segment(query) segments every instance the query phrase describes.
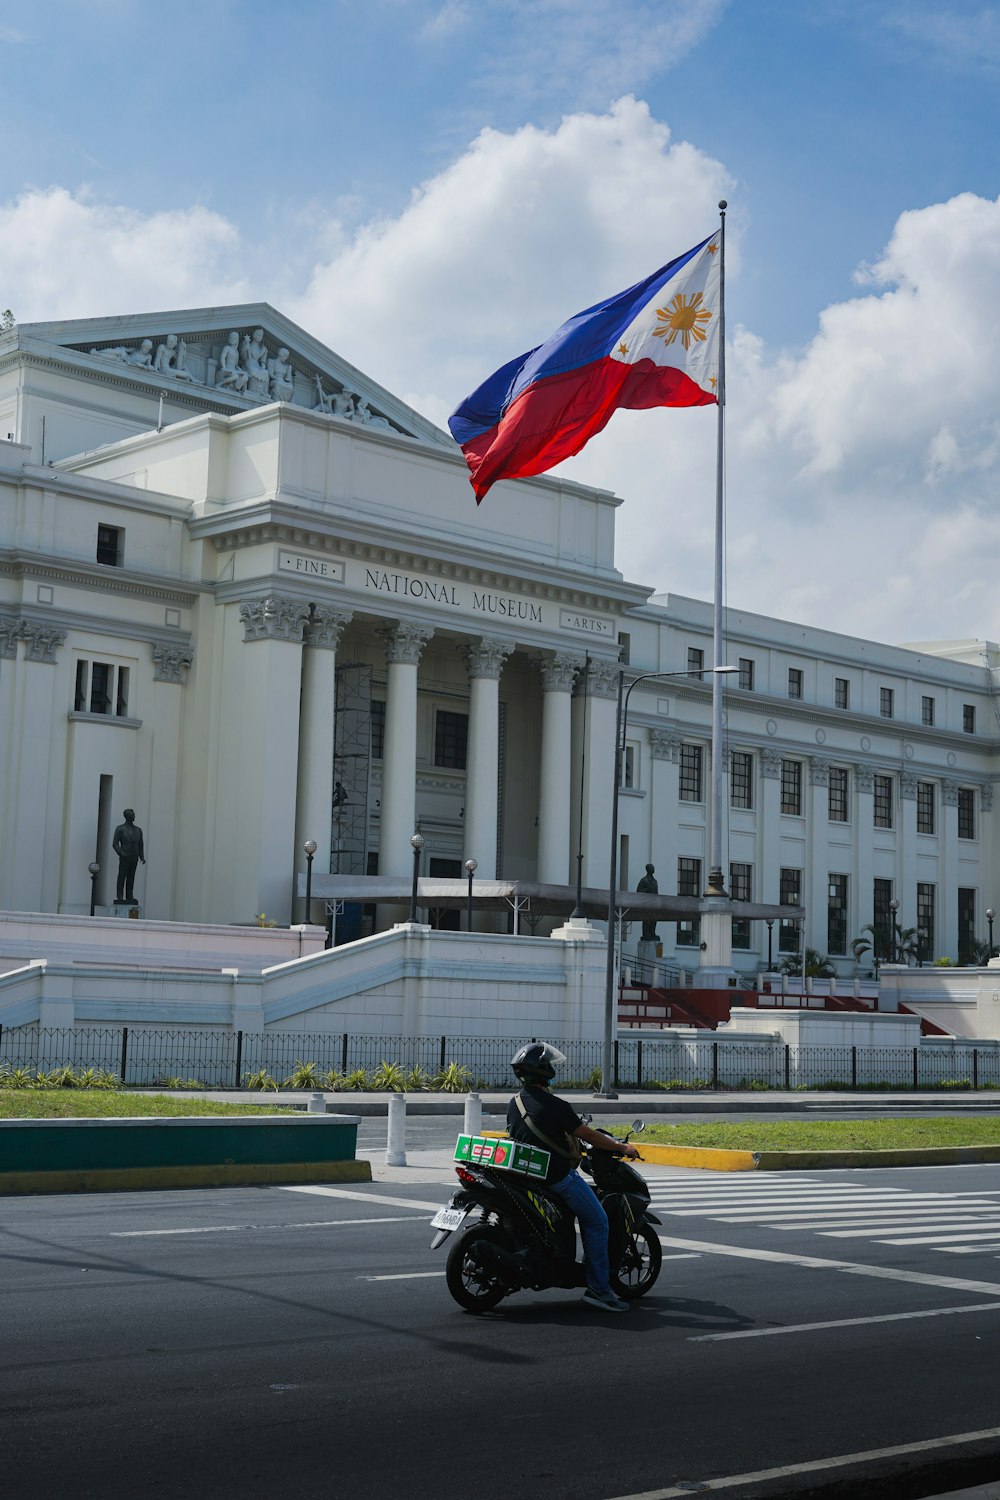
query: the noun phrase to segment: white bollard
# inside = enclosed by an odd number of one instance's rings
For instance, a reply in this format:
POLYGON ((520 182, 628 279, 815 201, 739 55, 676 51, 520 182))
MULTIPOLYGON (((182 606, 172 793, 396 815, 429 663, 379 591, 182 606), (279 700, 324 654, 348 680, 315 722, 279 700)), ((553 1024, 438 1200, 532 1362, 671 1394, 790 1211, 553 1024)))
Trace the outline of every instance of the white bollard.
POLYGON ((307 1105, 307 1113, 326 1114, 326 1105, 325 1094, 322 1092, 313 1092, 310 1096, 307 1105))
POLYGON ((385 1156, 385 1166, 403 1167, 407 1165, 405 1150, 405 1133, 406 1101, 404 1093, 394 1093, 389 1094, 388 1105, 388 1118, 387 1141, 385 1156))
POLYGON ((482 1127, 482 1104, 480 1096, 477 1091, 472 1091, 466 1096, 464 1116, 464 1134, 476 1136, 480 1134, 482 1127))

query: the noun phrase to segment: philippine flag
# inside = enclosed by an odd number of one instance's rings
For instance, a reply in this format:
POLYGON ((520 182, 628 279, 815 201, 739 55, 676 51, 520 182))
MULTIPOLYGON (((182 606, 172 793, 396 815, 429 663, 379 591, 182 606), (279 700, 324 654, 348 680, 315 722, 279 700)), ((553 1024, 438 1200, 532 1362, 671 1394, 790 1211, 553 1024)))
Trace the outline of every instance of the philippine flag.
POLYGON ((461 403, 449 420, 450 431, 465 454, 478 503, 496 481, 539 474, 580 451, 607 423, 615 409, 715 404, 720 361, 719 316, 721 281, 720 232, 715 234, 631 288, 578 314, 562 325, 544 344, 504 365, 461 403))

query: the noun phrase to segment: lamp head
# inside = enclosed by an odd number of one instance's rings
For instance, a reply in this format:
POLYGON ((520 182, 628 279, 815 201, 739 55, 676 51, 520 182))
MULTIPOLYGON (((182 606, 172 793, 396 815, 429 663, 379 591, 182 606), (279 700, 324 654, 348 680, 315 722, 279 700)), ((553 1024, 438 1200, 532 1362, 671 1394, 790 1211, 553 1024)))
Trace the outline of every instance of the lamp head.
POLYGON ((424 846, 425 841, 423 836, 419 832, 415 832, 410 839, 411 846, 415 853, 419 853, 424 846))
POLYGON ((88 869, 89 873, 92 877, 96 877, 100 872, 101 867, 98 862, 94 861, 88 865, 88 869))
POLYGON ((993 921, 996 915, 995 910, 991 907, 986 909, 985 915, 988 921, 993 921))
POLYGON ((477 862, 474 858, 470 858, 465 861, 464 867, 468 875, 471 877, 478 867, 477 862))
POLYGON ((303 848, 306 854, 309 858, 313 857, 317 851, 318 845, 316 841, 312 839, 309 839, 305 841, 303 848))

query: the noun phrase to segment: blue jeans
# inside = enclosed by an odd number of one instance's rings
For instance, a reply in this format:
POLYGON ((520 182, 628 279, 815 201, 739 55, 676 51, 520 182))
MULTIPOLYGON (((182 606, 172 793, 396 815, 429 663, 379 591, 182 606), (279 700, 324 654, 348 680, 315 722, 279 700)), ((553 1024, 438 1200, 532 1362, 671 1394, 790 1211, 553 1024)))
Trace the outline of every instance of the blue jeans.
POLYGON ((557 1195, 575 1215, 579 1222, 584 1252, 588 1288, 600 1294, 610 1291, 609 1274, 608 1221, 605 1211, 593 1190, 575 1169, 558 1182, 548 1184, 548 1190, 557 1195))

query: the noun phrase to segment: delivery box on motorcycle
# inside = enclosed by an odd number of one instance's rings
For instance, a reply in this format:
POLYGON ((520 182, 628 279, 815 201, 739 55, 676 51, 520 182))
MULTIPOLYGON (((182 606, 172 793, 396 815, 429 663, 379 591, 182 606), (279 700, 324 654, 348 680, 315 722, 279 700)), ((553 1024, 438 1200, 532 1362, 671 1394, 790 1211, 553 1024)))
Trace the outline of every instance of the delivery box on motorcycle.
POLYGON ((453 1159, 457 1162, 477 1164, 515 1173, 529 1178, 544 1181, 549 1168, 550 1154, 547 1150, 528 1144, 510 1140, 460 1134, 457 1140, 453 1159))

